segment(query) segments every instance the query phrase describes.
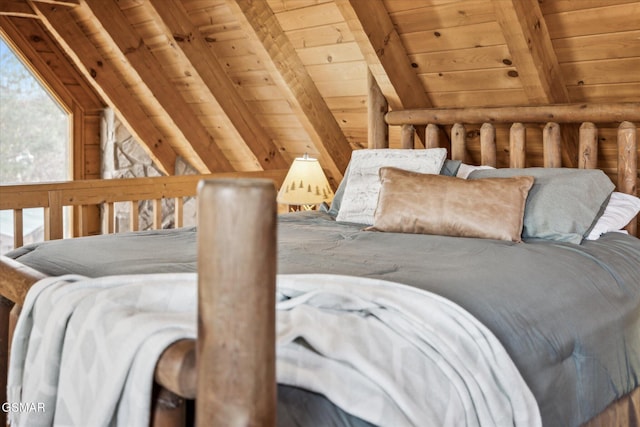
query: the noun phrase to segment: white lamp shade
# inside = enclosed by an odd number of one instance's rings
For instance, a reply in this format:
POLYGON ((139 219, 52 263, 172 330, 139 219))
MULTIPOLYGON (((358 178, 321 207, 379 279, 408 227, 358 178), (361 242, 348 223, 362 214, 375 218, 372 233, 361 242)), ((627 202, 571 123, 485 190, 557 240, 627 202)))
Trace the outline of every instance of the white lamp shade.
POLYGON ((295 159, 290 168, 277 197, 277 202, 282 204, 293 205, 308 205, 321 204, 323 201, 329 203, 332 199, 334 194, 322 169, 317 159, 310 158, 305 155, 305 157, 295 159))

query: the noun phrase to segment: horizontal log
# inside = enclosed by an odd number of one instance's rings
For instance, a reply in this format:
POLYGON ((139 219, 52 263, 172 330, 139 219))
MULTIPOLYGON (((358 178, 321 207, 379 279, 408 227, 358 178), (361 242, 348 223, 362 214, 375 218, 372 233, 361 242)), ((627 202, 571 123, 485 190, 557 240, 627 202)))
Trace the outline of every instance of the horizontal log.
POLYGON ((5 256, 0 256, 0 294, 15 303, 22 305, 27 293, 31 286, 41 279, 47 276, 31 268, 5 256))
POLYGON ((165 350, 161 355, 155 369, 155 381, 160 385, 179 396, 188 399, 194 399, 196 396, 196 341, 191 339, 183 339, 174 343, 165 350))
POLYGON ((470 108, 458 109, 420 109, 393 111, 386 114, 385 119, 389 125, 397 125, 410 124, 414 125, 435 124, 442 125, 456 123, 474 124, 489 123, 509 123, 513 122, 534 123, 545 123, 551 121, 561 123, 579 123, 587 121, 598 123, 608 122, 635 121, 640 121, 640 103, 627 103, 593 104, 584 103, 582 104, 559 104, 535 106, 470 108))

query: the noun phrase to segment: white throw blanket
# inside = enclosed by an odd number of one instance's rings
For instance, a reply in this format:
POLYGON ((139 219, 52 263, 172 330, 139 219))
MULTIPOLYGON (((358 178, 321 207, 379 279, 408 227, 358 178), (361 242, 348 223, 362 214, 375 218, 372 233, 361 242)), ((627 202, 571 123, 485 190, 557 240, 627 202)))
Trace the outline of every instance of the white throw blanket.
MULTIPOLYGON (((279 275, 278 279, 277 368, 278 382, 302 387, 324 394, 344 410, 380 426, 541 426, 541 421, 535 400, 502 346, 488 330, 464 310, 444 298, 406 286, 378 280, 336 275, 279 275)), ((167 345, 181 338, 195 336, 196 278, 195 274, 159 274, 155 275, 117 276, 94 279, 72 276, 45 279, 34 286, 28 295, 14 335, 9 382, 9 402, 23 402, 23 412, 10 412, 14 426, 147 426, 155 361, 167 345)))

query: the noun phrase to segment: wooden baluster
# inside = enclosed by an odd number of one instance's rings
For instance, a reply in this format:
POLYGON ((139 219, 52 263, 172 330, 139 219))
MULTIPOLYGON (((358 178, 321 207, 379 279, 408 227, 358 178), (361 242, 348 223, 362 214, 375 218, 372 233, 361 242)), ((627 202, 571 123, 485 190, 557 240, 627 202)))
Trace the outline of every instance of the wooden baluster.
POLYGON ((451 135, 451 158, 454 160, 459 160, 465 163, 466 157, 466 131, 464 125, 460 123, 456 123, 452 126, 451 135))
POLYGON ((401 148, 406 149, 413 149, 415 146, 415 127, 412 125, 406 124, 402 125, 401 132, 401 148))
POLYGON ((579 135, 579 152, 578 167, 584 169, 596 169, 598 162, 598 130, 594 123, 590 122, 585 122, 580 126, 579 135))
POLYGON ((485 165, 495 167, 497 166, 497 149, 496 144, 495 127, 489 123, 485 123, 481 126, 480 133, 481 157, 481 165, 485 165))
POLYGON ((89 206, 85 205, 80 205, 75 210, 77 217, 78 215, 77 224, 77 231, 78 229, 77 235, 80 237, 88 235, 89 211, 89 206))
POLYGON ((557 123, 550 122, 545 125, 543 131, 543 148, 544 168, 558 168, 562 166, 561 140, 560 127, 557 123))
POLYGON ((130 205, 130 212, 129 216, 130 222, 130 230, 133 231, 138 231, 139 229, 139 200, 129 201, 130 205))
POLYGON ((44 208, 44 236, 45 240, 63 239, 63 225, 62 192, 58 191, 48 191, 48 206, 44 208))
POLYGON ((13 209, 13 220, 14 240, 13 245, 14 243, 14 248, 18 248, 24 245, 23 237, 24 235, 23 218, 23 209, 13 209))
POLYGON ((162 227, 162 199, 154 199, 152 205, 153 203, 153 229, 161 229, 162 227))
POLYGON ((524 125, 521 123, 513 123, 510 129, 510 168, 524 168, 526 163, 526 131, 524 125))
POLYGON ((174 228, 178 228, 183 226, 184 222, 184 197, 175 197, 174 200, 174 228))
MULTIPOLYGON (((617 186, 619 191, 629 194, 636 195, 637 191, 638 168, 637 159, 637 152, 638 148, 637 139, 637 132, 635 124, 624 120, 619 126, 617 134, 618 154, 618 181, 617 186)), ((637 227, 637 217, 636 220, 632 220, 625 229, 632 235, 636 235, 637 227)))
POLYGON ((104 214, 103 223, 103 234, 110 234, 114 233, 115 215, 114 202, 106 202, 103 204, 104 208, 103 216, 104 214))
POLYGON ((266 180, 237 179, 233 180, 207 180, 200 183, 198 189, 198 321, 196 427, 260 426, 271 427, 275 426, 276 392, 275 365, 275 293, 276 271, 276 192, 273 182, 266 180))
POLYGON ((427 124, 425 132, 425 148, 436 148, 440 147, 439 140, 439 133, 440 131, 437 125, 433 124, 427 124))
POLYGON ((373 149, 381 149, 389 147, 389 129, 384 117, 388 110, 388 104, 386 99, 370 70, 368 70, 367 78, 368 88, 368 101, 367 105, 368 117, 368 148, 373 149))

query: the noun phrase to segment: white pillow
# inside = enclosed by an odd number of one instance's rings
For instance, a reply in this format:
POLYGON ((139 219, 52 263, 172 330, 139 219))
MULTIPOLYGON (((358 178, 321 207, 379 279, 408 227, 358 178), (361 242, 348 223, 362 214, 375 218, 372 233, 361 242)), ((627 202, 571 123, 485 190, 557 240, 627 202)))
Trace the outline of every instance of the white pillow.
POLYGON ((619 231, 625 227, 640 211, 640 198, 628 194, 617 192, 613 192, 603 214, 598 220, 586 239, 589 240, 597 240, 602 234, 613 231, 619 231))
POLYGON ((495 169, 494 167, 486 165, 478 166, 470 165, 463 163, 461 163, 456 174, 456 177, 464 179, 467 179, 470 173, 477 170, 495 169))
POLYGON ((432 149, 362 149, 353 151, 349 167, 348 180, 345 187, 344 194, 336 220, 341 221, 372 225, 381 185, 379 179, 379 169, 386 166, 399 168, 410 171, 428 174, 439 174, 446 158, 446 148, 434 148, 432 149))

